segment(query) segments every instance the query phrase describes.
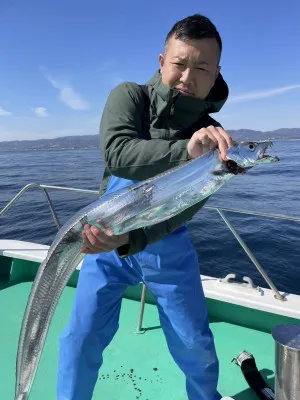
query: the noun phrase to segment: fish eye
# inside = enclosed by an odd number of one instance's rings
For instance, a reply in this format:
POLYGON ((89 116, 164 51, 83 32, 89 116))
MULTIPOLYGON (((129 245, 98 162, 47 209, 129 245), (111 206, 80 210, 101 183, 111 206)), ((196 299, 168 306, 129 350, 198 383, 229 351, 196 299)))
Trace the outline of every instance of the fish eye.
POLYGON ((255 145, 253 143, 249 143, 248 146, 249 150, 254 151, 255 149, 255 145))

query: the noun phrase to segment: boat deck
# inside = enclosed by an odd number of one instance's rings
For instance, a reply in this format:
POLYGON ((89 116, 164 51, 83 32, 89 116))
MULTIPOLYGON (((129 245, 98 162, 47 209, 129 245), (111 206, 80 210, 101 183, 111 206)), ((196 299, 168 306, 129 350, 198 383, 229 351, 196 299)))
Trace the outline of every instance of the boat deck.
MULTIPOLYGON (((143 334, 135 334, 140 302, 133 300, 123 299, 120 321, 120 328, 111 344, 104 353, 104 362, 100 372, 94 394, 93 399, 121 400, 132 400, 136 399, 147 400, 187 400, 184 376, 175 364, 168 351, 164 336, 160 327, 156 305, 146 303, 143 327, 147 331, 143 334)), ((236 364, 231 362, 241 351, 246 350, 254 355, 258 368, 267 382, 273 387, 274 383, 274 342, 270 334, 236 325, 219 320, 211 320, 211 328, 215 337, 217 351, 220 362, 220 371, 219 390, 222 396, 231 396, 236 400, 256 400, 257 398, 247 384, 240 369, 236 364)), ((0 369, 1 379, 0 398, 10 400, 14 398, 15 372, 15 364, 18 341, 21 323, 27 300, 31 287, 32 282, 23 282, 0 290, 0 319, 1 323, 0 334, 0 369)), ((31 393, 30 400, 52 400, 56 398, 55 390, 58 349, 58 338, 68 320, 75 292, 74 288, 66 286, 52 321, 34 384, 31 393)))

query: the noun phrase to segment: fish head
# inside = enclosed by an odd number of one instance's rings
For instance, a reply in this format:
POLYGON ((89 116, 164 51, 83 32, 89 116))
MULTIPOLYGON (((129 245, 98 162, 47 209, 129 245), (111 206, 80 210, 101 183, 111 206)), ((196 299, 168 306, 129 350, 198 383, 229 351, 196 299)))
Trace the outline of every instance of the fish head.
POLYGON ((228 160, 224 163, 231 169, 237 168, 237 172, 244 172, 248 169, 260 164, 270 163, 279 161, 279 158, 276 156, 271 156, 266 153, 267 149, 272 146, 272 141, 262 141, 250 142, 245 142, 233 143, 233 146, 228 149, 226 156, 228 160))

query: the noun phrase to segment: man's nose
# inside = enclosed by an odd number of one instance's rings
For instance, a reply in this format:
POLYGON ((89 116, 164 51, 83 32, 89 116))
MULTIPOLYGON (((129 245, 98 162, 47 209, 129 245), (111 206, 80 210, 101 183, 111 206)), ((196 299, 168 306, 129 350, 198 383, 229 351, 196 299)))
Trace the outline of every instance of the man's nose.
POLYGON ((193 79, 192 76, 193 74, 191 68, 186 68, 182 73, 181 78, 181 82, 187 84, 189 84, 192 80, 193 79))

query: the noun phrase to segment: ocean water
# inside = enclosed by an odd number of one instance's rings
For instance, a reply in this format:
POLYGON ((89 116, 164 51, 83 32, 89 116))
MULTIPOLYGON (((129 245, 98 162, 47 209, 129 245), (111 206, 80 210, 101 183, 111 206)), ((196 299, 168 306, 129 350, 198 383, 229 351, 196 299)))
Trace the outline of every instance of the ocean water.
MULTIPOLYGON (((299 165, 300 141, 275 142, 270 152, 280 157, 280 162, 254 168, 244 175, 235 177, 209 199, 206 205, 283 215, 300 218, 300 170, 299 165)), ((95 190, 99 188, 104 166, 99 150, 89 150, 40 151, 12 152, 0 152, 0 211, 27 183, 33 183, 95 190)), ((251 215, 226 212, 225 215, 280 290, 300 294, 300 223, 251 215)), ((201 273, 207 275, 224 278, 228 273, 236 273, 239 280, 244 276, 250 276, 255 284, 266 287, 266 283, 216 211, 205 208, 196 214, 189 224, 191 239, 198 253, 201 273)), ((39 189, 29 189, 4 216, 0 217, 0 239, 14 239, 30 241, 46 244, 51 244, 57 230, 44 196, 39 189)), ((79 209, 95 200, 96 196, 50 190, 49 194, 61 223, 63 223, 79 209)))

